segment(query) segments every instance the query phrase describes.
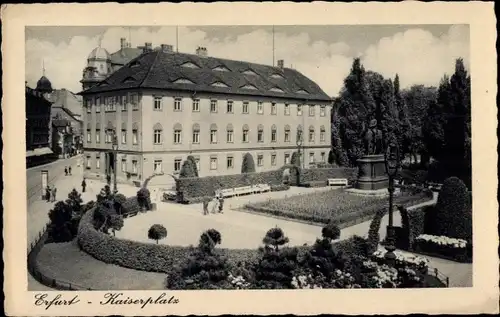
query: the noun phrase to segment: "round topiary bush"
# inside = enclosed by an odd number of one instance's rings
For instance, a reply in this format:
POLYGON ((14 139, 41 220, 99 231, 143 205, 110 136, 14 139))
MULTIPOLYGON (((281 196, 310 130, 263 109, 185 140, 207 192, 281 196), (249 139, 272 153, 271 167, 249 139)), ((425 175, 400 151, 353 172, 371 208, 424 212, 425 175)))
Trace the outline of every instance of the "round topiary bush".
POLYGON ((255 163, 253 157, 250 153, 246 153, 243 158, 241 173, 251 173, 255 172, 255 163))
POLYGON ((188 178, 197 177, 198 175, 195 159, 191 156, 187 156, 189 157, 184 161, 179 174, 179 178, 188 178))
POLYGON ((339 238, 340 236, 341 231, 339 227, 335 224, 331 222, 322 228, 322 234, 323 238, 330 240, 335 240, 339 238))
POLYGON ((162 225, 158 224, 153 224, 148 231, 148 238, 154 240, 156 240, 157 245, 158 244, 158 240, 160 240, 166 237, 167 236, 167 232, 166 228, 162 225))
POLYGON ((268 231, 263 239, 263 241, 264 245, 269 246, 269 245, 273 246, 277 251, 280 245, 281 246, 289 242, 289 238, 285 236, 283 230, 280 228, 276 227, 269 230, 268 231))
POLYGON ((438 235, 456 238, 464 239, 468 241, 472 241, 472 207, 469 193, 467 188, 463 181, 456 177, 450 177, 444 181, 443 185, 439 194, 435 212, 434 235, 438 235))

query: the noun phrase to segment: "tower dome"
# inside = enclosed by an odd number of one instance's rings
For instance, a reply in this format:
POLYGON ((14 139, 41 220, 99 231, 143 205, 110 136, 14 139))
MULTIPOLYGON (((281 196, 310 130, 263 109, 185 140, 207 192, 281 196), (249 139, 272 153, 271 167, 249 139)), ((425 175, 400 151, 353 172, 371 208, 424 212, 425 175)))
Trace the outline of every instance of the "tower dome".
POLYGON ((53 91, 51 83, 47 77, 43 76, 38 80, 36 87, 36 90, 41 92, 44 93, 49 93, 53 91))
POLYGON ((101 60, 106 61, 110 60, 110 55, 107 51, 107 50, 101 47, 96 47, 88 56, 88 60, 101 60))

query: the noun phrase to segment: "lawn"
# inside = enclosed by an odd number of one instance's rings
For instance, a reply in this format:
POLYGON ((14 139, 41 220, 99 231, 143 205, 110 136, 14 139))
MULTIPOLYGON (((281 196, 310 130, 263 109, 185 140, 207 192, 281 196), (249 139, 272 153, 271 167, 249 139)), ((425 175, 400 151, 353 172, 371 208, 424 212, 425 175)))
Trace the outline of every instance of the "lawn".
POLYGON ((65 243, 52 243, 44 245, 37 258, 37 262, 38 270, 45 276, 73 284, 78 284, 86 288, 91 288, 94 290, 158 290, 165 289, 163 284, 166 274, 139 271, 105 263, 94 258, 83 251, 82 252, 75 241, 65 243))
MULTIPOLYGON (((354 220, 363 217, 374 214, 378 210, 388 205, 388 198, 373 197, 361 196, 349 193, 343 190, 330 190, 328 191, 318 192, 255 203, 248 204, 244 207, 249 210, 264 213, 323 224, 333 220, 340 225, 354 220)), ((413 195, 406 193, 404 194, 395 196, 394 201, 395 205, 411 205, 432 199, 422 193, 413 195)))

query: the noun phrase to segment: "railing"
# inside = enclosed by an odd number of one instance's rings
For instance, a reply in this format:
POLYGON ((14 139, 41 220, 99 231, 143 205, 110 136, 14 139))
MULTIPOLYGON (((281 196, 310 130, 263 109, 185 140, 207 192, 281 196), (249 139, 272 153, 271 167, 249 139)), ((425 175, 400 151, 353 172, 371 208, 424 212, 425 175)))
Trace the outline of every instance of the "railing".
POLYGON ((49 223, 47 223, 35 239, 35 241, 31 242, 28 248, 28 256, 27 265, 29 273, 39 282, 44 285, 55 289, 62 290, 92 290, 91 288, 87 288, 83 286, 70 282, 64 281, 49 277, 40 272, 38 269, 37 261, 36 260, 39 253, 43 247, 48 236, 49 223))
MULTIPOLYGON (((440 272, 437 268, 429 267, 429 272, 432 272, 433 275, 448 287, 449 287, 449 277, 440 272)), ((429 275, 431 275, 430 273, 429 275)))

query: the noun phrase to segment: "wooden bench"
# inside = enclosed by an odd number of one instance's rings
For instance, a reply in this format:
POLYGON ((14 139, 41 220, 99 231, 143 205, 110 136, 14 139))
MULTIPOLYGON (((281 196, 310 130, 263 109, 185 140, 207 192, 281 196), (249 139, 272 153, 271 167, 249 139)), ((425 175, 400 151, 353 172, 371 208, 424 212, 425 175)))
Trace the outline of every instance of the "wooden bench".
POLYGON ((327 181, 328 186, 347 186, 348 184, 348 180, 344 178, 329 178, 327 181))
POLYGON ((226 198, 228 197, 232 197, 236 195, 235 190, 236 189, 231 188, 229 189, 224 189, 220 190, 220 195, 221 193, 222 197, 226 198))
POLYGON ((253 189, 252 186, 245 186, 243 187, 238 187, 234 189, 234 191, 237 197, 238 196, 253 193, 253 189))

